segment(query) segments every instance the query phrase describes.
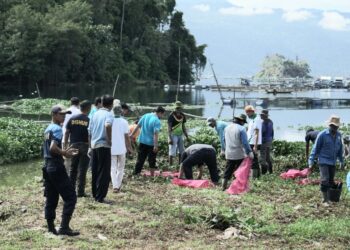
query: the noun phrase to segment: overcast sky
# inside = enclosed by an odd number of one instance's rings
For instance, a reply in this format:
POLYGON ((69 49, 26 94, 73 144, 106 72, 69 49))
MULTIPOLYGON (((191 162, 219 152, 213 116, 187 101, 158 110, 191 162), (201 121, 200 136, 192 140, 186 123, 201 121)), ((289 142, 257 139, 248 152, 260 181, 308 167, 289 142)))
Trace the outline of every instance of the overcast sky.
MULTIPOLYGON (((215 70, 222 80, 224 78, 254 75, 260 68, 261 63, 266 55, 277 53, 281 54, 291 59, 305 60, 310 64, 313 76, 327 75, 336 76, 350 76, 350 0, 177 0, 177 9, 183 12, 186 26, 196 38, 198 44, 207 44, 206 56, 214 65, 215 70)), ((211 73, 207 67, 204 75, 211 73)))

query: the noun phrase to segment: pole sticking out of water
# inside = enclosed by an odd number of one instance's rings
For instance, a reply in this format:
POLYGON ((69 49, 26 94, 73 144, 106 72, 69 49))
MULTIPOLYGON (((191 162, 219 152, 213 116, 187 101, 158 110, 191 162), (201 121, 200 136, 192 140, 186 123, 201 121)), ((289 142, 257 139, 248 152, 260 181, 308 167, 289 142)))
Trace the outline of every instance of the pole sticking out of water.
POLYGON ((35 83, 36 85, 36 87, 39 98, 41 98, 40 90, 37 82, 35 83))
POLYGON ((213 68, 213 64, 209 61, 210 66, 213 73, 214 78, 217 85, 221 100, 222 100, 223 102, 224 98, 222 94, 221 89, 218 82, 216 75, 213 68))
POLYGON ((179 63, 178 72, 178 84, 177 88, 176 99, 175 101, 178 101, 178 96, 180 83, 180 79, 181 65, 181 50, 179 45, 178 52, 178 65, 179 63))
POLYGON ((116 93, 117 84, 119 79, 119 75, 118 73, 116 81, 114 85, 113 94, 113 98, 115 95, 115 91, 116 93))

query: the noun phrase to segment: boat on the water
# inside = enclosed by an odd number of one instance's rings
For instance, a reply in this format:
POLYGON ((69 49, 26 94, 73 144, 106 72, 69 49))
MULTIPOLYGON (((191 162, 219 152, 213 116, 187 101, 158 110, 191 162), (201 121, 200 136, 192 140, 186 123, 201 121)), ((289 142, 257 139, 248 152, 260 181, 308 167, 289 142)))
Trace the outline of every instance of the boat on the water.
POLYGON ((286 89, 266 89, 266 92, 269 94, 275 94, 273 95, 280 94, 290 94, 294 91, 286 89))

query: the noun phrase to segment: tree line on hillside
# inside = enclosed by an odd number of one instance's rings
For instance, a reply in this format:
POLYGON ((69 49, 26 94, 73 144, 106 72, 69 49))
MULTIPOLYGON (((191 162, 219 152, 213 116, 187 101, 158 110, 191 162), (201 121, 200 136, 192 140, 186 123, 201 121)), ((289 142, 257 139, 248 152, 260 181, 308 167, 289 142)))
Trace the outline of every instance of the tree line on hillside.
POLYGON ((257 73, 256 77, 259 78, 298 78, 296 77, 303 78, 310 78, 311 76, 309 75, 310 71, 310 67, 308 63, 302 60, 293 61, 279 54, 274 54, 272 55, 266 56, 263 62, 261 71, 257 73))
POLYGON ((38 82, 41 86, 63 82, 114 82, 119 74, 121 82, 152 81, 171 83, 177 82, 179 63, 179 51, 180 49, 181 84, 193 83, 207 63, 204 51, 207 45, 197 45, 195 38, 185 26, 183 19, 183 13, 175 10, 176 0, 11 0, 0 0, 0 82, 31 84, 38 82))

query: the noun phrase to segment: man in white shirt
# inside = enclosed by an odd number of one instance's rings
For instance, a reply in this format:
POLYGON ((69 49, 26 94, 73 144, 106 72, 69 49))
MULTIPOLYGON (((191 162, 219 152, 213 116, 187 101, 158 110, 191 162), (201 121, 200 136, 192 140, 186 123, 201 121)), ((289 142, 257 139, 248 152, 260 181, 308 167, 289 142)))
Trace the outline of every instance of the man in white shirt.
POLYGON ((247 134, 248 142, 252 149, 254 154, 253 165, 252 164, 253 173, 253 177, 257 177, 256 178, 260 177, 260 172, 261 174, 259 163, 258 155, 262 141, 262 135, 261 131, 262 127, 262 121, 260 117, 255 113, 255 110, 253 106, 249 105, 245 107, 246 116, 247 114, 248 118, 248 125, 247 134))
POLYGON ((113 192, 117 193, 120 191, 124 174, 124 170, 126 157, 125 156, 127 151, 132 152, 131 144, 129 137, 129 127, 128 123, 122 116, 122 108, 119 104, 113 108, 114 115, 114 119, 112 127, 112 139, 111 156, 112 154, 111 161, 111 176, 113 187, 113 192))

